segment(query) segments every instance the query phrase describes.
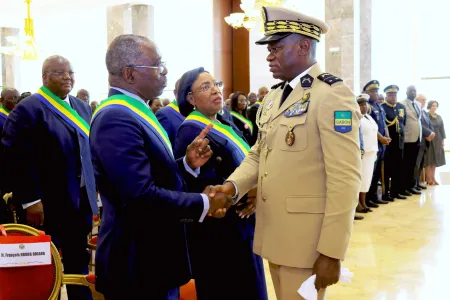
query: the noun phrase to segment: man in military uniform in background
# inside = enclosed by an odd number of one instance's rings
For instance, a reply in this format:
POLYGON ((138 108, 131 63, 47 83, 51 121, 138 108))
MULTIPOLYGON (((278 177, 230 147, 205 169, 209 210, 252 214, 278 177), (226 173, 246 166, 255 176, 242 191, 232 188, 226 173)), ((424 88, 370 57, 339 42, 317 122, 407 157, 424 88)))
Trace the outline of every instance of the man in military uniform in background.
POLYGON ((315 286, 318 291, 318 299, 324 299, 325 289, 339 280, 341 265, 346 253, 353 225, 354 215, 361 183, 361 157, 359 135, 360 110, 352 91, 337 77, 321 71, 316 59, 316 47, 321 35, 329 30, 329 26, 322 21, 291 10, 279 7, 263 7, 263 18, 265 22, 265 35, 257 44, 266 45, 268 50, 267 60, 274 78, 281 80, 264 99, 257 122, 260 130, 258 140, 240 166, 218 190, 235 197, 235 203, 253 187, 258 186, 257 197, 256 228, 254 240, 254 251, 268 260, 276 294, 278 300, 304 299, 297 293, 299 286, 312 275, 316 274, 315 286))
MULTIPOLYGON (((368 104, 368 112, 371 116, 377 123, 378 127, 378 146, 379 150, 377 154, 377 159, 372 180, 371 186, 367 194, 366 199, 367 206, 375 208, 379 207, 378 203, 379 204, 387 204, 388 202, 382 200, 378 200, 377 195, 377 190, 379 181, 381 181, 382 169, 382 164, 384 157, 385 147, 389 144, 390 140, 388 133, 386 129, 385 118, 385 113, 381 105, 378 101, 379 82, 377 80, 373 80, 364 85, 363 91, 370 96, 368 104)), ((393 200, 389 198, 390 197, 385 198, 387 200, 393 200)))
POLYGON ((398 86, 394 85, 390 85, 384 89, 386 96, 386 102, 382 104, 384 110, 386 115, 386 120, 385 120, 391 141, 387 146, 384 161, 384 181, 386 193, 386 197, 401 199, 407 199, 407 197, 402 194, 405 190, 401 176, 404 144, 404 138, 406 119, 406 107, 400 103, 397 103, 397 94, 399 90, 398 86), (389 179, 391 180, 389 185, 389 179))

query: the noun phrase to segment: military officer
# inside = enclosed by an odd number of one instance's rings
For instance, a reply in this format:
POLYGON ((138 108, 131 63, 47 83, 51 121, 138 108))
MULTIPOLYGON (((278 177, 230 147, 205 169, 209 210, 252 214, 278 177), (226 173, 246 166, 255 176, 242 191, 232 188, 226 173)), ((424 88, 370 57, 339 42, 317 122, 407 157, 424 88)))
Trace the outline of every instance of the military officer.
POLYGON ((274 78, 283 80, 268 93, 261 106, 258 122, 260 131, 258 140, 240 166, 218 190, 235 196, 235 201, 242 197, 254 186, 258 186, 254 251, 268 260, 276 294, 278 300, 303 299, 297 292, 300 285, 312 275, 316 274, 315 284, 320 299, 324 299, 325 289, 339 280, 340 265, 345 256, 351 234, 360 185, 361 157, 358 125, 361 115, 352 91, 337 77, 322 71, 316 60, 316 47, 321 37, 330 27, 322 21, 298 12, 279 7, 263 7, 263 18, 265 22, 265 36, 256 43, 267 46, 269 66, 274 78))
MULTIPOLYGON (((380 83, 376 80, 372 80, 364 86, 363 91, 370 96, 368 104, 368 112, 371 117, 377 122, 378 128, 378 149, 376 164, 374 169, 374 173, 372 179, 371 186, 367 194, 366 202, 369 207, 378 207, 378 204, 387 204, 388 202, 382 200, 378 200, 377 195, 377 191, 378 183, 381 179, 382 163, 384 159, 384 154, 386 145, 388 145, 390 141, 386 128, 385 119, 385 113, 380 103, 378 103, 378 94, 380 83)), ((388 198, 384 198, 388 200, 393 200, 388 198)))
POLYGON ((394 85, 389 85, 383 90, 386 94, 386 102, 382 104, 386 116, 385 120, 391 141, 387 147, 384 160, 384 177, 387 197, 401 199, 406 199, 408 198, 401 193, 405 191, 402 181, 401 175, 404 144, 406 117, 406 109, 404 105, 400 103, 397 103, 397 94, 399 90, 398 86, 394 85), (389 177, 391 179, 391 183, 389 187, 389 177))

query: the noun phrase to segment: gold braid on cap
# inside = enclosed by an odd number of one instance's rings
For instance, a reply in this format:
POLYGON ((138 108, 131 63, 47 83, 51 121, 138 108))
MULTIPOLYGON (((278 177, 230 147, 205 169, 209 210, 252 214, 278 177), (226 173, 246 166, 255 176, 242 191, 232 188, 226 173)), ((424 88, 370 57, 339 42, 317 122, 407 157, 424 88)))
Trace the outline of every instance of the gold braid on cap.
POLYGON ((379 88, 379 85, 375 83, 372 84, 366 87, 365 91, 367 91, 377 88, 379 88))
MULTIPOLYGON (((322 33, 322 29, 314 24, 304 22, 275 20, 273 21, 265 22, 265 35, 272 35, 278 33, 295 33, 307 36, 315 39, 320 41, 320 37, 322 33)), ((265 20, 265 14, 263 14, 264 18, 265 20)))

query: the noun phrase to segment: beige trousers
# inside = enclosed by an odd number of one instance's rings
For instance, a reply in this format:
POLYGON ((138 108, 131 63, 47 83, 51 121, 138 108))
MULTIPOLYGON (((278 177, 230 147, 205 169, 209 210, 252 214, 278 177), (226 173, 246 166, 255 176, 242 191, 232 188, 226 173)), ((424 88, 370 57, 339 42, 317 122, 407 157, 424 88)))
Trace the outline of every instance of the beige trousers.
MULTIPOLYGON (((269 266, 272 279, 277 299, 278 300, 304 300, 304 298, 299 295, 297 291, 300 287, 302 283, 308 279, 312 274, 312 269, 305 269, 288 267, 274 264, 269 262, 269 266)), ((318 295, 318 300, 324 300, 326 289, 320 289, 318 295)))

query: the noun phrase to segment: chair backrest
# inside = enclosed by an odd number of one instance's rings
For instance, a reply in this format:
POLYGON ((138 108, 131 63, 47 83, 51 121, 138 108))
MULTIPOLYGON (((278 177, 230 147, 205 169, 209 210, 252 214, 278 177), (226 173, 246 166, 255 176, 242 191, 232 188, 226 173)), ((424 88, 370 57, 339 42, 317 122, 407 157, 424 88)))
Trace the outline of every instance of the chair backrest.
MULTIPOLYGON (((52 264, 47 266, 36 266, 8 268, 0 268, 0 300, 30 299, 41 300, 52 300, 57 299, 60 291, 62 279, 62 266, 61 259, 55 245, 51 243, 52 264)), ((42 232, 26 225, 16 224, 3 224, 8 236, 41 236, 42 232)))

